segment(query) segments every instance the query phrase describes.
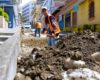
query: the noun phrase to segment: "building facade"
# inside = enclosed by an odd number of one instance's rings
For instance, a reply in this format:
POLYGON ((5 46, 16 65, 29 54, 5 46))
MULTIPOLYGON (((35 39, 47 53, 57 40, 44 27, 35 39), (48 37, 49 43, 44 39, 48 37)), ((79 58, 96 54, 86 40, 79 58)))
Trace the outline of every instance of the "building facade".
POLYGON ((41 8, 44 2, 44 0, 36 0, 36 3, 32 12, 32 16, 33 16, 32 22, 34 23, 38 20, 40 20, 41 16, 41 8))
POLYGON ((100 12, 99 7, 100 9, 100 0, 69 0, 67 1, 66 2, 66 3, 63 9, 62 9, 64 13, 64 16, 65 26, 80 26, 86 24, 100 24, 100 15, 99 17, 100 12))
POLYGON ((54 0, 44 0, 44 2, 42 6, 43 7, 47 7, 47 8, 49 12, 50 13, 54 12, 55 8, 56 9, 54 0))
POLYGON ((9 22, 8 22, 8 26, 10 28, 16 27, 16 18, 17 17, 16 14, 17 14, 17 11, 16 10, 17 10, 17 6, 14 5, 17 4, 18 6, 19 2, 21 2, 19 0, 0 0, 0 7, 2 7, 4 10, 9 15, 9 22), (16 8, 16 10, 15 9, 16 8), (15 12, 16 11, 16 12, 15 12))
POLYGON ((23 19, 22 22, 25 23, 30 23, 32 20, 32 11, 34 7, 34 5, 32 1, 30 2, 29 2, 26 4, 22 6, 22 15, 23 19))

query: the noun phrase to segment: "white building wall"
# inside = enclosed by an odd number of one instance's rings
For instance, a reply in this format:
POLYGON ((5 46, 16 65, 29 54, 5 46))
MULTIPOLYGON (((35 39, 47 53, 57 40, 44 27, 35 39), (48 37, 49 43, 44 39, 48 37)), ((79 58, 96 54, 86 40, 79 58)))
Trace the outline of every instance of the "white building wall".
POLYGON ((31 13, 33 9, 34 5, 32 1, 30 2, 29 2, 26 4, 22 6, 22 15, 24 19, 23 18, 23 22, 28 23, 30 23, 32 21, 32 17, 31 13))

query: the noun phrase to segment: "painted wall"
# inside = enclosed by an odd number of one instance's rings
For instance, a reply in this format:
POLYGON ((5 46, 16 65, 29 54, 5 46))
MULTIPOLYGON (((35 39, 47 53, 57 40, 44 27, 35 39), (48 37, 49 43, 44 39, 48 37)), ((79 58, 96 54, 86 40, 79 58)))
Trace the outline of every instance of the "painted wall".
POLYGON ((3 16, 0 16, 0 28, 8 28, 8 23, 7 22, 3 16))
POLYGON ((85 0, 82 4, 81 2, 78 13, 78 25, 91 24, 100 24, 100 15, 99 17, 100 13, 100 9, 99 11, 100 5, 100 0, 94 0, 95 4, 95 18, 93 20, 89 20, 88 16, 89 17, 88 13, 89 15, 89 10, 88 12, 89 6, 88 8, 89 4, 89 0, 85 0))
MULTIPOLYGON (((77 12, 77 24, 78 26, 86 24, 100 24, 100 9, 99 11, 100 5, 100 0, 94 0, 95 8, 95 15, 94 19, 90 20, 89 17, 89 1, 92 1, 90 0, 85 0, 79 4, 79 10, 77 12)), ((73 7, 75 3, 66 8, 66 12, 65 15, 68 13, 71 13, 71 26, 73 26, 72 23, 73 19, 72 21, 73 18, 72 15, 74 11, 73 8, 73 7)), ((66 25, 66 20, 65 23, 66 25)), ((69 4, 70 4, 70 3, 69 2, 69 4)), ((65 17, 66 17, 67 16, 65 16, 65 17)))

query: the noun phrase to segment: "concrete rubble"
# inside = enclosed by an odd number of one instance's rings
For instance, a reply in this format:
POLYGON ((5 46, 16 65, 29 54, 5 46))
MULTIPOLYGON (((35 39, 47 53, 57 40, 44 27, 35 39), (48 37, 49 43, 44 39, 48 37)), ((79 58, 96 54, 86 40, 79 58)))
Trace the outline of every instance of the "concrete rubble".
POLYGON ((62 36, 59 40, 58 45, 57 43, 57 48, 50 47, 38 48, 33 48, 33 49, 29 55, 25 57, 19 56, 18 61, 18 65, 17 74, 15 80, 23 80, 23 79, 17 79, 19 76, 20 74, 22 78, 23 76, 24 78, 24 80, 28 79, 26 80, 100 80, 100 64, 91 56, 93 53, 100 52, 100 33, 96 32, 92 32, 88 30, 89 31, 85 31, 82 33, 73 33, 73 35, 67 36, 62 36))

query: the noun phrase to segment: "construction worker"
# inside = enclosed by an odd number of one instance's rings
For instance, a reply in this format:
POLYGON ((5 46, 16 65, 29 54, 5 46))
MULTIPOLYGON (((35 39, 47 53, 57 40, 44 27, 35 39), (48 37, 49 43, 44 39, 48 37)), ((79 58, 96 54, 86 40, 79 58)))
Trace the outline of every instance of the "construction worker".
POLYGON ((37 21, 35 25, 35 37, 36 37, 38 33, 40 38, 41 29, 41 25, 42 26, 40 22, 41 21, 37 21))
POLYGON ((44 16, 44 24, 43 33, 47 31, 48 40, 48 44, 49 46, 53 46, 56 47, 56 41, 55 41, 58 36, 59 36, 60 30, 59 26, 56 20, 53 16, 49 15, 48 11, 46 7, 43 7, 42 9, 42 13, 44 16))

